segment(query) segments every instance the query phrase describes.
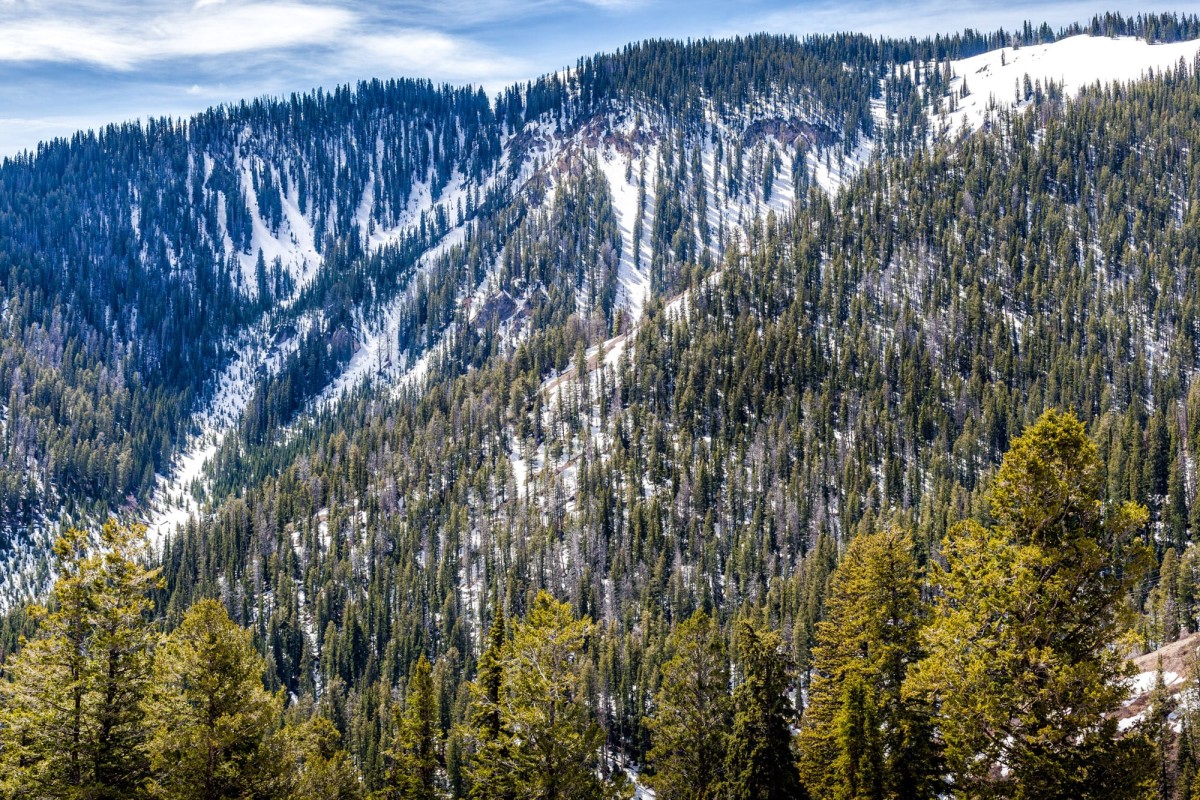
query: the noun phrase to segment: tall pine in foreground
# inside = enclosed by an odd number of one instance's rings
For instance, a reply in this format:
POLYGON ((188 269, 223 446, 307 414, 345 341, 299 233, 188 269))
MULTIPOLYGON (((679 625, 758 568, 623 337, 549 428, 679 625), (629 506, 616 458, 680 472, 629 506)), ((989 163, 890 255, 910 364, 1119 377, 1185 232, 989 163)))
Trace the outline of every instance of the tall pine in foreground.
POLYGON ((492 751, 505 759, 495 767, 507 771, 513 796, 541 800, 604 800, 621 796, 621 783, 600 776, 600 747, 604 738, 587 690, 587 643, 593 627, 590 621, 577 619, 568 603, 560 603, 544 591, 537 594, 526 619, 515 625, 511 641, 505 648, 499 697, 499 722, 505 745, 492 751))
POLYGON ((1126 630, 1125 599, 1144 573, 1145 549, 1134 537, 1147 520, 1147 511, 1135 502, 1105 507, 1100 459, 1082 424, 1073 414, 1049 410, 1011 445, 987 493, 993 524, 968 522, 955 527, 943 543, 945 562, 927 642, 928 654, 910 678, 909 694, 935 702, 954 792, 962 797, 1060 798, 1064 799, 1143 797, 1153 778, 1145 773, 1154 763, 1144 736, 1117 737, 1116 721, 1109 716, 1128 695, 1119 639, 1126 630))
POLYGON ((32 797, 137 798, 145 795, 150 770, 144 747, 149 733, 140 708, 149 684, 154 635, 150 625, 148 595, 158 574, 142 566, 143 530, 107 523, 100 532, 98 553, 91 554, 88 533, 68 529, 54 546, 59 573, 49 608, 33 610, 40 623, 36 638, 24 645, 9 668, 9 680, 0 684, 0 796, 32 797))
POLYGON ((509 743, 504 723, 502 700, 504 685, 504 665, 507 652, 506 620, 502 609, 498 609, 489 632, 487 644, 478 662, 476 680, 469 685, 470 701, 467 722, 456 731, 456 738, 464 746, 468 787, 467 796, 481 800, 508 800, 515 797, 510 774, 506 766, 509 761, 509 743))
POLYGON ((740 681, 733 694, 734 715, 725 765, 725 780, 720 789, 720 796, 733 800, 795 800, 804 796, 795 764, 791 727, 795 719, 795 711, 789 696, 792 683, 792 668, 782 638, 774 631, 745 619, 738 622, 735 642, 740 681))
POLYGON ((376 800, 437 800, 445 795, 440 782, 441 762, 441 739, 431 666, 423 653, 419 658, 410 677, 403 712, 397 715, 397 730, 387 788, 374 796, 376 800))
POLYGON ((292 707, 292 723, 280 729, 282 698, 265 690, 266 662, 251 645, 250 633, 236 625, 217 601, 201 601, 185 615, 182 625, 164 640, 156 633, 151 617, 151 592, 160 586, 157 570, 146 569, 144 528, 108 522, 95 539, 85 531, 67 530, 56 544, 59 577, 48 608, 31 608, 31 617, 39 623, 35 634, 7 664, 0 686, 0 798, 72 798, 94 800, 138 798, 256 798, 260 800, 360 800, 362 781, 333 724, 299 705, 292 707))
POLYGON ((209 800, 213 798, 264 798, 280 796, 283 779, 283 743, 275 737, 282 712, 283 694, 269 692, 264 688, 265 661, 252 646, 251 633, 232 622, 223 606, 215 600, 202 600, 190 609, 156 655, 154 673, 155 686, 145 713, 154 730, 150 751, 155 774, 154 795, 175 800, 209 800))
POLYGON ((814 800, 867 800, 931 798, 938 793, 938 759, 932 749, 933 729, 930 711, 920 698, 902 697, 902 686, 908 671, 921 657, 920 636, 923 616, 917 567, 908 535, 895 531, 860 535, 851 542, 833 578, 826 620, 818 625, 810 697, 799 736, 800 766, 804 783, 814 800))
POLYGON ((646 780, 662 800, 703 800, 716 797, 726 750, 730 719, 729 670, 722 633, 715 620, 700 610, 678 626, 667 641, 668 660, 662 669, 662 683, 656 696, 654 713, 649 722, 653 743, 647 759, 654 772, 646 780))

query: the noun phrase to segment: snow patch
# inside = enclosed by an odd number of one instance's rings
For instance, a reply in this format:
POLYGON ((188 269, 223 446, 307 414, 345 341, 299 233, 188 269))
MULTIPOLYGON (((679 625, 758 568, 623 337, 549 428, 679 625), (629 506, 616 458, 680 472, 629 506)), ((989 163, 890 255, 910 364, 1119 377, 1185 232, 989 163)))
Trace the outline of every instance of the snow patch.
POLYGON ((1065 97, 1074 98, 1083 87, 1097 83, 1106 84, 1137 80, 1152 69, 1156 72, 1178 66, 1181 57, 1190 67, 1200 50, 1200 40, 1161 44, 1149 44, 1143 39, 1131 37, 1096 37, 1084 34, 1065 38, 1053 43, 1002 48, 969 58, 950 62, 954 77, 949 87, 951 93, 961 92, 964 80, 969 94, 956 100, 957 108, 946 116, 948 133, 954 134, 964 125, 970 130, 978 130, 988 117, 991 106, 1008 107, 1023 105, 1024 100, 1017 97, 1017 84, 1023 84, 1026 75, 1034 82, 1040 81, 1044 90, 1048 80, 1061 86, 1065 97))
POLYGON ((634 322, 640 319, 645 302, 650 290, 649 264, 652 256, 647 232, 643 231, 640 243, 640 253, 635 253, 634 230, 638 214, 639 188, 635 180, 625 180, 626 166, 617 153, 606 148, 598 162, 608 183, 612 199, 612 206, 621 235, 622 245, 618 273, 618 281, 626 304, 634 322))
MULTIPOLYGON (((1135 697, 1147 694, 1155 688, 1157 672, 1140 672, 1132 679, 1130 685, 1130 696, 1135 697)), ((1185 680, 1183 676, 1171 671, 1164 671, 1163 676, 1164 683, 1168 688, 1185 680)))
MULTIPOLYGON (((297 185, 289 186, 289 192, 282 196, 283 222, 276 233, 272 233, 262 216, 255 189, 251 160, 239 159, 239 170, 242 189, 246 199, 252 222, 252 236, 249 252, 237 253, 245 286, 254 285, 257 293, 264 289, 256 285, 256 266, 260 251, 269 270, 277 258, 291 276, 297 288, 303 287, 315 274, 322 259, 316 249, 315 236, 312 224, 300 210, 297 185)), ((271 166, 274 180, 279 183, 278 171, 271 166)), ((226 249, 232 251, 232 243, 226 234, 226 249)), ((223 194, 220 218, 224 219, 223 194)))

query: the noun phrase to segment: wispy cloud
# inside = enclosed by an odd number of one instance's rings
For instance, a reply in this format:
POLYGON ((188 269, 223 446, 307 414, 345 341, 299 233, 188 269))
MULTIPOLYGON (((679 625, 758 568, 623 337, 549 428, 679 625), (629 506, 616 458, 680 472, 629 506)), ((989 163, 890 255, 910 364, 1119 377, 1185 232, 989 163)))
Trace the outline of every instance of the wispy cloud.
POLYGON ((613 11, 628 11, 640 9, 644 9, 654 4, 643 0, 583 0, 584 4, 602 9, 613 11))
POLYGON ((60 137, 67 137, 79 130, 95 126, 98 121, 86 117, 64 116, 62 117, 41 119, 37 118, 7 117, 0 117, 0 155, 12 155, 27 150, 32 151, 36 149, 38 143, 60 137))
MULTIPOLYGON (((323 72, 343 80, 359 77, 405 74, 462 82, 528 77, 529 63, 519 55, 507 54, 473 40, 469 35, 416 25, 420 19, 459 23, 505 13, 541 13, 542 8, 560 4, 558 0, 509 0, 488 4, 444 0, 440 13, 422 11, 423 1, 410 5, 405 13, 388 13, 385 7, 361 9, 331 2, 310 3, 281 0, 196 0, 187 4, 140 6, 92 0, 52 13, 42 6, 0 2, 0 63, 81 64, 116 72, 135 72, 156 63, 174 62, 181 71, 198 70, 225 74, 267 67, 268 75, 295 74, 320 78, 323 72)), ((623 3, 629 0, 594 0, 603 3, 623 3)))
POLYGON ((360 75, 417 75, 449 81, 494 83, 512 81, 529 75, 530 64, 521 57, 502 54, 464 39, 435 31, 419 30, 406 30, 375 34, 366 34, 356 38, 353 48, 343 55, 348 67, 364 71, 360 75), (487 80, 480 81, 480 76, 489 76, 487 80))
POLYGON ((204 0, 194 7, 141 15, 116 12, 111 14, 77 14, 21 13, 0 15, 0 61, 82 62, 114 70, 129 70, 146 63, 165 59, 216 56, 332 42, 350 30, 355 16, 341 7, 281 2, 230 4, 204 0))
MULTIPOLYGON (((520 30, 514 30, 516 25, 530 20, 549 21, 557 17, 568 25, 573 14, 591 12, 598 9, 613 12, 628 12, 652 9, 661 0, 405 0, 401 2, 385 2, 378 6, 379 12, 402 25, 421 27, 436 27, 448 30, 462 30, 495 24, 510 31, 516 39, 520 39, 520 30)), ((361 7, 362 14, 379 19, 380 15, 361 7)))
MULTIPOLYGON (((211 104, 267 94, 281 94, 372 77, 415 76, 462 83, 481 83, 492 89, 541 71, 523 55, 478 40, 450 13, 435 10, 434 0, 423 10, 420 6, 358 3, 353 0, 67 0, 50 4, 27 0, 0 0, 0 106, 8 116, 0 119, 0 154, 17 152, 46 137, 129 118, 193 113, 211 104), (456 23, 443 29, 420 24, 425 22, 456 23)), ((554 0, 501 0, 540 14, 539 6, 554 0)), ((463 0, 442 0, 451 8, 463 0)))

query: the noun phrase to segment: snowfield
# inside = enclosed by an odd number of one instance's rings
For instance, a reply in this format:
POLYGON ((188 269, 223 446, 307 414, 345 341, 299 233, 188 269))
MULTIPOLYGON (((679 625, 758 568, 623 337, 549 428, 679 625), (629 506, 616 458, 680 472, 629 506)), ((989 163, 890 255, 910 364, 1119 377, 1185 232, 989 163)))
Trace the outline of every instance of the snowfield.
MULTIPOLYGON (((630 311, 634 321, 640 319, 643 306, 650 291, 650 280, 648 268, 652 255, 648 236, 642 235, 639 255, 634 253, 634 227, 637 216, 639 190, 636 181, 627 181, 625 177, 625 164, 617 154, 608 148, 599 163, 611 190, 613 210, 621 233, 622 245, 618 279, 621 287, 623 302, 630 311)), ((643 212, 647 218, 650 212, 643 208, 643 212)), ((646 197, 653 198, 652 194, 648 192, 646 197)))
POLYGON ((964 125, 970 130, 978 130, 985 120, 993 100, 1000 107, 1018 105, 1016 87, 1028 75, 1031 82, 1040 82, 1044 88, 1048 80, 1062 86, 1064 97, 1074 98, 1082 88, 1096 83, 1105 84, 1137 80, 1152 70, 1156 73, 1175 68, 1182 58, 1190 67, 1200 50, 1200 40, 1164 44, 1149 44, 1143 39, 1128 37, 1113 38, 1076 35, 1049 44, 1002 48, 969 58, 950 62, 954 77, 950 85, 952 91, 960 91, 965 80, 969 95, 957 101, 957 109, 947 115, 949 133, 955 133, 964 125))

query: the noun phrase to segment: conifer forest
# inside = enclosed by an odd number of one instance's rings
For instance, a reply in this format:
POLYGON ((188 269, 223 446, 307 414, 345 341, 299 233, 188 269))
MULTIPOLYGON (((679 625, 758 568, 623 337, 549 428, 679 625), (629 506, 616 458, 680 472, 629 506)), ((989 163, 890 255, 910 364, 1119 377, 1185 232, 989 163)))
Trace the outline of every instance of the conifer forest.
POLYGON ((217 105, 195 116, 120 123, 46 142, 0 163, 0 800, 650 800, 1200 800, 1200 18, 1189 14, 1100 15, 1076 24, 894 38, 847 33, 641 41, 497 91, 409 76, 217 105), (1111 46, 1142 60, 1118 81, 1039 71, 1038 65, 1111 46))

